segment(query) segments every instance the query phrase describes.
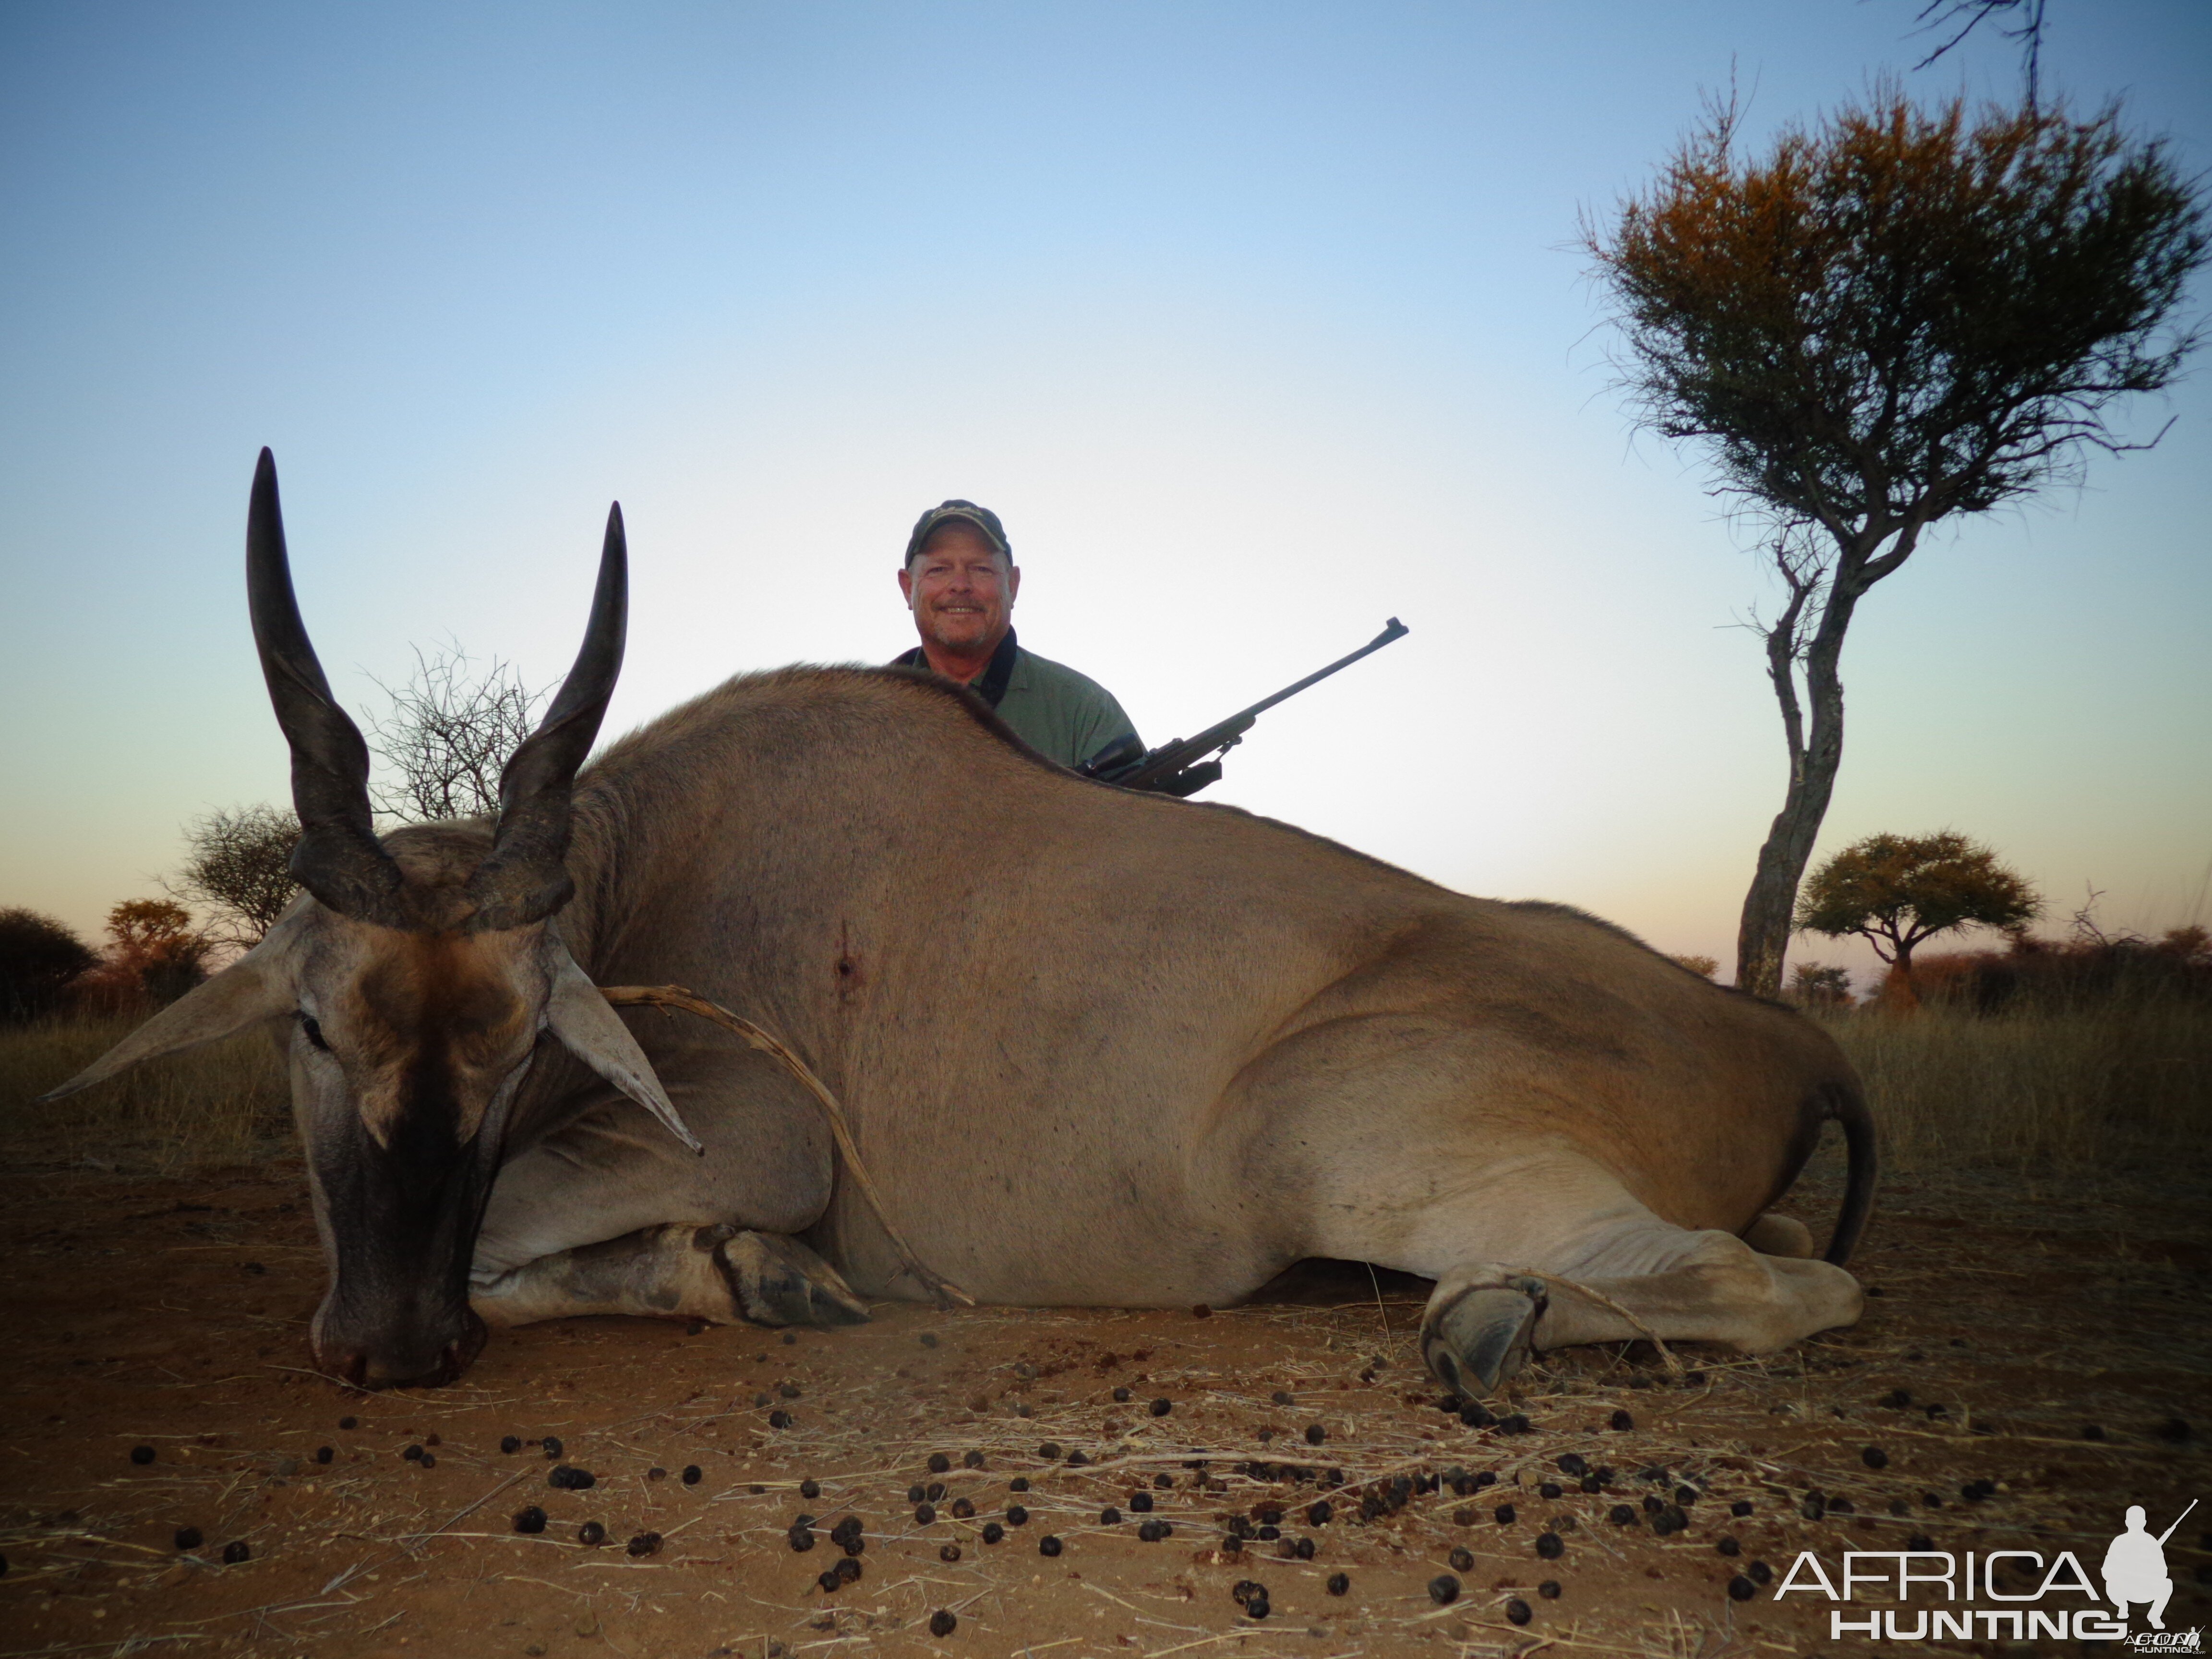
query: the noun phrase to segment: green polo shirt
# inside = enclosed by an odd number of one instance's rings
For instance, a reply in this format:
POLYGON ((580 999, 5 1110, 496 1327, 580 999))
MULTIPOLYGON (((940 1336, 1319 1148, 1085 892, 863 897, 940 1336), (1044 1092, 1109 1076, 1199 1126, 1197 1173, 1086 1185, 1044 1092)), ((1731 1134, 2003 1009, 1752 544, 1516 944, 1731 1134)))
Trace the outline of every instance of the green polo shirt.
MULTIPOLYGON (((1072 769, 1125 734, 1134 734, 1134 726, 1113 696, 1099 684, 1075 670, 1020 647, 1011 629, 982 674, 969 684, 1017 735, 1052 761, 1072 769)), ((927 656, 918 646, 894 659, 894 665, 927 668, 927 656)))

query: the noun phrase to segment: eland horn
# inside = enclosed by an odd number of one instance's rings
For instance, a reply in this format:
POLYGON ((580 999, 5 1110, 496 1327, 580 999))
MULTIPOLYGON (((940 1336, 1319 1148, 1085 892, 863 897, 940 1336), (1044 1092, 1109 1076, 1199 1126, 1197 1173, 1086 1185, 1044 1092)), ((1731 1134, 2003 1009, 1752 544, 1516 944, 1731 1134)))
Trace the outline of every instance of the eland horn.
POLYGON ((293 798, 302 832, 290 858, 291 873, 316 899, 342 915, 391 927, 406 927, 402 873, 375 838, 368 788, 369 752, 356 726, 334 699, 301 619, 289 572, 274 456, 266 447, 260 453, 251 494, 246 550, 248 596, 253 635, 274 711, 290 746, 293 798))
POLYGON ((611 508, 592 605, 581 646, 563 684, 537 731, 517 749, 501 773, 500 812, 493 849, 471 879, 468 889, 478 907, 470 926, 487 931, 517 927, 543 920, 564 906, 574 890, 564 861, 570 840, 570 799, 574 779, 595 739, 623 663, 627 623, 627 556, 623 519, 618 501, 611 508))

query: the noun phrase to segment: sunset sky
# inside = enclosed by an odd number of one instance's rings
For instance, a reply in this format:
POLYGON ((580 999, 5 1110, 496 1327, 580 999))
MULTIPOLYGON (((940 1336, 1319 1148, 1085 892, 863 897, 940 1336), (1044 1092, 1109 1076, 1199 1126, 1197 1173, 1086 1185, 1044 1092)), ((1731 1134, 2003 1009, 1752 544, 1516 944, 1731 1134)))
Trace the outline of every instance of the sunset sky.
MULTIPOLYGON (((1697 456, 1632 431, 1576 227, 1638 186, 1732 74, 1760 134, 1896 75, 1916 94, 2014 95, 2018 50, 1992 34, 1921 70, 1917 0, 1674 4, 902 4, 9 7, 0 11, 0 902, 49 910, 83 930, 179 862, 180 823, 212 807, 285 798, 286 764, 246 630, 240 550, 255 452, 276 450, 302 605, 337 690, 359 709, 441 641, 554 680, 575 649, 608 501, 623 503, 635 571, 629 657, 609 736, 737 672, 797 661, 884 661, 913 641, 893 575, 916 513, 955 495, 995 507, 1024 566, 1023 642, 1107 684, 1154 743, 1205 725, 1405 619, 1410 637, 1265 719, 1207 797, 1290 820, 1469 892, 1574 902, 1674 951, 1732 957, 1736 909, 1784 779, 1780 729, 1746 616, 1773 596, 1697 456)), ((2123 415, 2152 451, 2090 459, 2087 483, 1937 534, 1864 605, 1845 657, 1850 738, 1823 852, 1872 831, 1955 828, 1990 842, 2044 889, 2059 927, 2094 886, 2108 929, 2212 920, 2212 375, 2123 415)), ((2052 0, 2045 85, 2170 138, 2186 172, 2212 168, 2212 8, 2191 0, 2052 0)), ((1863 963, 1864 954, 1813 941, 1798 956, 1863 963)))

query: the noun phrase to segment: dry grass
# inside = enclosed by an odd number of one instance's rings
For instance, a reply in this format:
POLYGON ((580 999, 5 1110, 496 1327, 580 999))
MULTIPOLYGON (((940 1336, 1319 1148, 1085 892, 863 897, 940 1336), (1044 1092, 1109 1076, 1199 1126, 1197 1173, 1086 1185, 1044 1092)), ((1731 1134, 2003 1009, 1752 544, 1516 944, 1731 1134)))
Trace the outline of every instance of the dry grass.
POLYGON ((2212 1125, 2212 1006, 2182 997, 2114 1000, 2100 1006, 1979 1016, 1931 1005, 1900 1016, 1876 1009, 1823 1017, 1864 1079, 1887 1161, 1899 1168, 1972 1165, 2021 1171, 2203 1164, 2212 1125))
POLYGON ((143 1066, 59 1103, 41 1104, 36 1097, 77 1073, 140 1023, 139 1017, 125 1015, 47 1022, 0 1029, 0 1157, 13 1164, 76 1164, 168 1175, 250 1161, 284 1145, 290 1133, 289 1088, 269 1038, 257 1030, 143 1066))

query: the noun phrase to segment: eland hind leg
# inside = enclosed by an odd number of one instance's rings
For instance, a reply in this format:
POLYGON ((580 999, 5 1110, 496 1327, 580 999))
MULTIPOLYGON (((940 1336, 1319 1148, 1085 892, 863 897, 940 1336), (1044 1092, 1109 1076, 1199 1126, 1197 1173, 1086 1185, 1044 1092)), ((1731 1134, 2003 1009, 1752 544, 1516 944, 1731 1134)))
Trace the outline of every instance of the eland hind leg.
POLYGON ((1273 1212, 1297 1218, 1282 1238, 1291 1255, 1365 1261, 1438 1281, 1421 1323, 1424 1356, 1446 1385, 1473 1395, 1492 1391, 1539 1350, 1654 1336, 1765 1352, 1858 1317, 1861 1290, 1840 1267, 1802 1258, 1811 1243, 1802 1226, 1759 1210, 1793 1167, 1805 1110, 1780 1105, 1799 1085, 1787 1076, 1736 1107, 1735 1133, 1717 1135, 1710 1099, 1717 1091, 1680 1055, 1648 1090, 1626 1086, 1621 1060, 1601 1044, 1575 1047, 1548 1027, 1557 1054, 1504 1033, 1404 1016, 1334 1018, 1279 1043, 1239 1079, 1231 1168, 1253 1171, 1301 1201, 1273 1212), (1680 1225, 1641 1202, 1613 1166, 1577 1141, 1577 1133, 1645 1176, 1680 1225))
POLYGON ((1744 1228, 1752 1243, 1727 1231, 1674 1225, 1638 1202, 1611 1172, 1556 1142, 1513 1146, 1490 1142, 1458 1158, 1431 1155, 1414 1166, 1370 1155, 1362 1180, 1353 1159, 1327 1191, 1302 1253, 1370 1261, 1437 1280, 1421 1324, 1425 1359, 1446 1386, 1473 1395, 1492 1392, 1537 1352, 1580 1344, 1643 1339, 1714 1342, 1752 1353, 1768 1351, 1858 1318, 1863 1294, 1843 1268, 1798 1255, 1810 1244, 1802 1225, 1769 1215, 1744 1228))
POLYGON ((1747 1353, 1765 1352, 1858 1318, 1863 1294, 1851 1274, 1826 1261, 1762 1252, 1725 1231, 1680 1229, 1645 1212, 1640 1223, 1613 1224, 1595 1244, 1518 1262, 1465 1261, 1442 1273, 1420 1324, 1423 1358, 1445 1385, 1469 1395, 1491 1393, 1517 1371, 1532 1352, 1583 1344, 1650 1338, 1717 1343, 1747 1353))

